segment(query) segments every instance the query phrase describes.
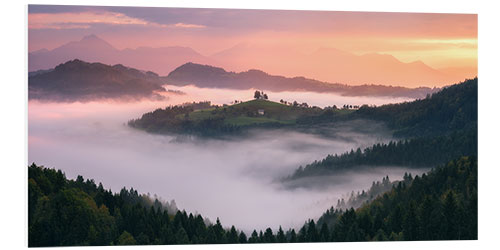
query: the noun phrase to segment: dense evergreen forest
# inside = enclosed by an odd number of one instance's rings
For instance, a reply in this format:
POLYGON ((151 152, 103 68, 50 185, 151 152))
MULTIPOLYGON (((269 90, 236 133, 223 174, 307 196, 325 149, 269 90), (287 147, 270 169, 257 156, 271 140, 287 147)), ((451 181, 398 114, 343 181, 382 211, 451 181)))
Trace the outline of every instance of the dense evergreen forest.
POLYGON ((326 156, 324 159, 310 163, 303 167, 301 166, 289 177, 282 179, 285 181, 308 176, 317 176, 352 169, 354 167, 360 168, 364 167, 391 166, 423 167, 441 164, 465 155, 477 156, 477 130, 468 130, 466 131, 456 131, 450 134, 440 136, 416 138, 407 140, 393 141, 383 144, 379 143, 364 149, 359 148, 339 155, 335 154, 326 156))
POLYGON ((332 208, 325 212, 317 223, 326 224, 328 229, 332 229, 331 239, 335 241, 391 240, 470 240, 477 239, 477 160, 473 157, 463 157, 434 169, 427 174, 413 177, 407 176, 404 180, 393 186, 391 190, 378 197, 374 200, 357 209, 340 210, 332 208))
POLYGON ((308 176, 330 174, 355 167, 390 166, 398 166, 421 167, 442 164, 464 155, 477 156, 477 78, 475 78, 446 88, 424 99, 405 103, 384 105, 379 107, 372 107, 364 106, 355 112, 341 116, 318 116, 313 120, 318 123, 329 122, 333 119, 351 119, 360 118, 384 121, 394 132, 395 137, 404 137, 404 139, 383 144, 377 144, 363 149, 359 148, 339 155, 328 155, 323 159, 309 164, 304 167, 300 166, 292 175, 283 180, 288 180, 308 176))
MULTIPOLYGON (((263 232, 253 231, 249 236, 234 227, 224 228, 218 219, 214 225, 199 215, 188 214, 184 211, 170 212, 157 200, 153 201, 135 190, 122 189, 120 193, 113 193, 91 180, 84 181, 80 175, 76 180, 68 180, 62 172, 31 164, 28 171, 28 214, 29 246, 121 245, 152 244, 211 244, 309 242, 386 240, 440 240, 477 239, 477 160, 473 157, 463 157, 436 168, 427 174, 413 177, 406 175, 403 181, 392 183, 391 189, 357 209, 329 209, 317 221, 308 220, 297 233, 293 228, 285 232, 281 227, 275 232, 269 227, 263 232)), ((390 184, 389 180, 384 178, 384 187, 390 184)), ((378 183, 375 188, 381 188, 378 183)))
POLYGON ((447 87, 436 93, 427 96, 427 98, 411 102, 383 105, 379 107, 375 107, 363 106, 352 115, 374 120, 381 120, 388 124, 391 128, 395 130, 394 135, 407 138, 416 137, 441 135, 453 132, 472 129, 477 130, 478 104, 478 77, 447 87))

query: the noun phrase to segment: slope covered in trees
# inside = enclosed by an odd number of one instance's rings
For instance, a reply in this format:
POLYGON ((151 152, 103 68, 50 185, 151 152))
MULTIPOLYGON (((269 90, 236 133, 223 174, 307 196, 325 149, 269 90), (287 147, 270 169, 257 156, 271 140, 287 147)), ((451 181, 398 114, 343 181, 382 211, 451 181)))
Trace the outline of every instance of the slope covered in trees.
MULTIPOLYGON (((429 167, 434 165, 441 164, 465 155, 477 156, 477 78, 475 78, 446 88, 424 99, 405 103, 384 105, 379 107, 370 107, 364 106, 352 113, 342 116, 326 115, 320 115, 307 120, 317 123, 327 123, 336 120, 346 120, 359 118, 383 121, 393 130, 396 138, 407 138, 383 144, 377 144, 363 149, 359 148, 339 155, 328 155, 324 159, 310 163, 304 167, 300 166, 293 174, 283 180, 289 180, 309 176, 329 174, 357 167, 390 166, 429 167)), ((300 123, 307 123, 306 120, 300 123)))
MULTIPOLYGON (((215 224, 209 223, 200 215, 188 214, 184 211, 177 211, 175 215, 158 201, 153 201, 134 190, 122 189, 120 193, 113 193, 90 180, 84 181, 80 175, 76 180, 68 180, 62 172, 37 166, 33 163, 28 169, 28 246, 124 245, 149 244, 210 244, 308 242, 402 240, 450 240, 477 239, 477 160, 473 157, 463 157, 438 167, 423 176, 405 176, 404 180, 393 184, 390 190, 367 202, 358 209, 329 209, 316 221, 308 220, 300 230, 290 229, 285 232, 281 227, 275 232, 270 228, 258 233, 255 229, 249 236, 234 227, 224 228, 218 219, 215 224)), ((391 183, 384 179, 385 184, 375 187, 384 189, 391 183)))
POLYGON ((416 137, 440 135, 449 133, 460 130, 477 129, 478 105, 478 77, 447 87, 438 92, 428 96, 427 98, 405 103, 383 105, 379 107, 375 107, 363 106, 352 115, 369 119, 385 121, 395 131, 394 135, 400 137, 416 137))
POLYGON ((28 80, 29 95, 29 99, 33 99, 49 101, 68 102, 81 101, 81 102, 104 99, 134 100, 143 98, 154 99, 160 99, 165 98, 158 93, 168 91, 162 87, 162 81, 157 74, 150 72, 145 72, 135 69, 126 67, 120 64, 112 66, 99 63, 89 63, 76 59, 59 65, 53 69, 39 72, 32 73, 28 80))
POLYGON ((67 180, 63 172, 37 166, 33 163, 28 170, 28 214, 29 246, 66 246, 89 245, 124 245, 147 244, 177 244, 200 243, 221 243, 226 241, 226 231, 221 227, 219 220, 215 225, 210 224, 200 215, 188 214, 184 211, 178 211, 174 204, 163 203, 140 194, 134 189, 123 189, 118 193, 113 193, 109 190, 105 190, 101 184, 97 185, 93 180, 85 180, 80 176, 75 180, 67 180))
POLYGON ((318 222, 326 225, 332 231, 330 240, 335 241, 395 240, 472 240, 477 239, 477 220, 478 216, 477 189, 477 160, 473 157, 462 157, 439 167, 426 174, 413 178, 409 175, 407 180, 400 182, 389 191, 370 202, 357 209, 342 210, 331 208, 322 215, 318 222))
POLYGON ((398 166, 415 167, 413 168, 426 167, 441 164, 465 155, 477 156, 477 131, 473 130, 457 131, 447 135, 431 137, 425 137, 386 143, 378 144, 363 149, 359 148, 339 155, 329 155, 319 161, 315 161, 303 167, 301 166, 290 176, 283 179, 286 181, 308 176, 318 176, 328 174, 333 174, 340 171, 351 170, 354 168, 359 168, 383 166, 385 167, 398 166))

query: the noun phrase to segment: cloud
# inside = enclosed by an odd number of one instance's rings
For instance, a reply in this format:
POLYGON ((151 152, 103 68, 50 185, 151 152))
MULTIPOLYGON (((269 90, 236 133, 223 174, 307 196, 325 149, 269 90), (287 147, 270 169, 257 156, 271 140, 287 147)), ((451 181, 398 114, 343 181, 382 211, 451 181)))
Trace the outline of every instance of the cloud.
POLYGON ((201 25, 191 24, 181 23, 177 23, 173 26, 180 28, 204 28, 207 26, 201 25))
POLYGON ((107 11, 85 11, 83 12, 73 12, 51 13, 30 13, 28 18, 29 20, 29 29, 87 29, 96 24, 119 25, 134 25, 167 28, 185 28, 189 29, 194 28, 204 28, 207 26, 180 22, 169 24, 162 24, 145 20, 140 18, 131 17, 123 13, 107 11))

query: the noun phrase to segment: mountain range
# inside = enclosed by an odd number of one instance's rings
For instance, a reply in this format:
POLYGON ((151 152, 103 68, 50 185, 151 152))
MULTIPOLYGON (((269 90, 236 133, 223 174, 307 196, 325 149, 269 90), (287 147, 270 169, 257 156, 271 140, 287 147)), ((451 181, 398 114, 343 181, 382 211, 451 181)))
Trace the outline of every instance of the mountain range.
POLYGON ((264 70, 270 74, 292 77, 297 76, 302 76, 321 81, 354 85, 374 84, 379 85, 389 85, 413 87, 426 86, 444 86, 468 78, 472 78, 477 75, 466 75, 463 69, 448 68, 442 71, 432 68, 420 61, 405 63, 390 55, 373 53, 358 55, 332 48, 321 48, 312 53, 306 54, 279 47, 264 48, 250 44, 239 44, 233 47, 208 56, 203 55, 189 47, 173 46, 156 48, 148 47, 141 47, 133 49, 117 49, 104 40, 94 35, 84 36, 80 41, 70 42, 51 50, 43 49, 28 53, 28 71, 46 70, 54 67, 69 60, 78 59, 90 62, 99 62, 107 64, 121 64, 143 70, 150 70, 165 76, 178 67, 188 62, 203 64, 216 65, 231 71, 242 71, 255 68, 264 70), (267 54, 272 53, 270 57, 262 58, 263 53, 267 54))
POLYGON ((30 72, 45 69, 49 69, 70 60, 77 59, 88 62, 98 62, 111 65, 117 64, 121 64, 138 69, 152 71, 165 75, 177 67, 189 61, 204 63, 211 63, 208 59, 190 48, 186 47, 167 47, 157 48, 141 47, 134 49, 125 49, 121 50, 117 49, 104 40, 94 35, 84 36, 80 41, 73 41, 51 50, 42 49, 29 53, 28 58, 28 68, 30 72))
POLYGON ((189 62, 179 67, 164 77, 166 83, 169 84, 182 86, 187 85, 194 85, 198 87, 207 88, 249 89, 259 89, 278 92, 283 91, 304 91, 325 93, 323 92, 337 93, 346 96, 384 96, 397 97, 424 98, 428 94, 436 92, 440 88, 430 88, 426 87, 410 88, 394 86, 374 85, 349 85, 323 82, 303 77, 297 77, 289 78, 281 76, 271 75, 260 70, 250 70, 238 73, 225 71, 225 69, 208 65, 203 65, 189 62))

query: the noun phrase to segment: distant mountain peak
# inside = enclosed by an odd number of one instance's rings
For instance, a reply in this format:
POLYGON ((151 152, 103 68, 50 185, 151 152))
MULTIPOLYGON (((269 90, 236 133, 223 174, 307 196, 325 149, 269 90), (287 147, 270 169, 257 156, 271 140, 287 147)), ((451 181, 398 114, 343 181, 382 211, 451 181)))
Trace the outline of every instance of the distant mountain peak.
POLYGON ((100 50, 115 50, 115 48, 109 43, 103 39, 93 34, 85 36, 79 41, 71 42, 65 45, 61 46, 62 47, 69 45, 77 46, 86 48, 90 48, 100 50))
POLYGON ((89 34, 91 35, 84 36, 80 41, 96 40, 98 40, 105 41, 94 34, 89 34))
POLYGON ((223 68, 215 67, 210 65, 206 65, 190 62, 188 62, 178 67, 174 70, 170 72, 168 76, 171 77, 182 72, 184 75, 184 73, 195 74, 224 74, 229 72, 225 71, 223 68))

